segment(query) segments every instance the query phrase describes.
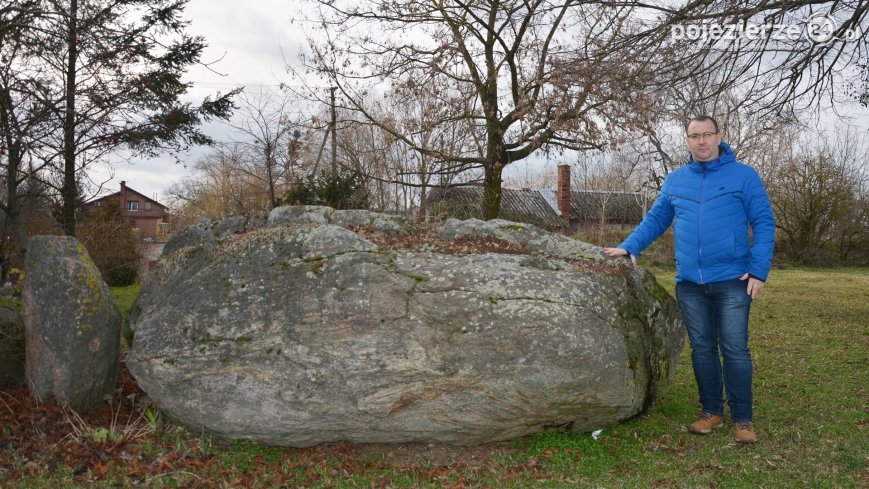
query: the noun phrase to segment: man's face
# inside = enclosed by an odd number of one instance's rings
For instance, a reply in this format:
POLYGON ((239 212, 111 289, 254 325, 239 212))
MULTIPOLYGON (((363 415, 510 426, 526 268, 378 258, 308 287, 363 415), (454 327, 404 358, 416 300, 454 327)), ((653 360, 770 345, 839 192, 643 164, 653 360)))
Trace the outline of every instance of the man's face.
POLYGON ((693 121, 689 124, 687 132, 687 145, 695 161, 710 161, 715 159, 719 156, 719 152, 718 148, 722 138, 716 132, 715 126, 711 120, 704 120, 702 121, 693 121))

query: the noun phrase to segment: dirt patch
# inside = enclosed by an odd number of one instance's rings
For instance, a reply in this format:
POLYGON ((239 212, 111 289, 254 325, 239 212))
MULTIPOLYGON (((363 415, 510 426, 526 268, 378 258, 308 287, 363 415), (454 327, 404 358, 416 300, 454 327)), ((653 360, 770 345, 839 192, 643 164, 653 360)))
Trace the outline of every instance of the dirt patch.
POLYGON ((459 446, 435 443, 379 444, 369 444, 345 445, 352 449, 355 456, 372 461, 387 460, 393 465, 407 466, 414 465, 423 465, 449 466, 457 464, 463 464, 469 466, 483 466, 492 463, 492 459, 515 452, 508 441, 474 446, 459 446))

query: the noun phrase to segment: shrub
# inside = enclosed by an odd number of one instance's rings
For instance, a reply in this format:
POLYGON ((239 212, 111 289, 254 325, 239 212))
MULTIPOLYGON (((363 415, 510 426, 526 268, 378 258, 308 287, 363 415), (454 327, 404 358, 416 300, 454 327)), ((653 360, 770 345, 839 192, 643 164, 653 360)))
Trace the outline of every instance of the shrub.
POLYGON ((324 171, 316 175, 311 175, 304 179, 297 182, 289 191, 283 200, 283 204, 294 205, 323 205, 338 209, 363 209, 369 206, 368 179, 362 172, 354 169, 345 169, 335 174, 324 171))
POLYGON ((121 213, 119 203, 111 200, 102 204, 98 211, 86 215, 80 219, 76 230, 78 240, 83 244, 108 285, 113 287, 129 285, 135 283, 142 259, 142 252, 139 238, 121 213))

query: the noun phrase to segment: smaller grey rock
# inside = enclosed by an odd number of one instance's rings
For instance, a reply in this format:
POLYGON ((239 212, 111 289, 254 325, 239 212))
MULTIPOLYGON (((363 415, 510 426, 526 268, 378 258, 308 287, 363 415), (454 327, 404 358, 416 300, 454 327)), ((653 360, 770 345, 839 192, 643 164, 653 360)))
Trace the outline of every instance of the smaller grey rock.
POLYGON ((220 241, 230 236, 266 227, 266 215, 252 214, 250 215, 236 215, 215 219, 204 219, 174 235, 165 244, 161 257, 168 256, 183 248, 194 246, 203 246, 210 248, 220 241))
POLYGON ((83 245, 72 237, 58 236, 37 236, 30 239, 25 265, 26 273, 23 291, 24 320, 26 343, 25 377, 30 392, 43 402, 54 402, 81 410, 94 408, 113 392, 119 373, 120 331, 121 317, 113 296, 83 245))
POLYGON ((475 219, 462 220, 451 218, 445 221, 438 233, 438 237, 443 240, 452 241, 464 236, 474 237, 489 236, 495 235, 498 231, 491 224, 491 222, 475 219))
POLYGON ((366 228, 387 233, 396 236, 402 236, 407 233, 405 220, 400 217, 382 213, 372 212, 364 210, 336 210, 331 217, 331 223, 343 227, 353 227, 366 228))
POLYGON ((267 227, 268 223, 268 214, 254 214, 249 216, 245 226, 245 231, 250 231, 267 227))
POLYGON ((540 253, 555 257, 569 259, 588 259, 602 261, 607 259, 600 247, 561 235, 548 232, 534 225, 497 219, 486 221, 475 219, 466 220, 448 219, 441 228, 438 234, 439 239, 452 241, 462 237, 493 237, 504 241, 528 253, 540 253))
POLYGON ((524 248, 556 257, 570 259, 587 259, 601 261, 605 261, 609 260, 601 247, 565 236, 556 234, 542 233, 538 235, 530 236, 524 248))
POLYGON ((269 228, 288 224, 303 223, 311 223, 326 224, 330 222, 331 215, 336 211, 330 207, 322 206, 284 206, 273 209, 269 214, 267 224, 269 228))
POLYGON ((24 328, 22 319, 18 313, 11 308, 0 306, 0 381, 13 386, 20 386, 24 384, 25 344, 24 328))
POLYGON ((306 260, 330 257, 353 251, 372 251, 378 249, 376 245, 354 233, 342 227, 333 225, 323 225, 312 229, 304 241, 302 258, 306 260))
POLYGON ((247 217, 243 215, 236 215, 232 216, 228 216, 216 221, 212 230, 212 234, 218 238, 225 238, 225 237, 244 232, 246 227, 247 217))
POLYGON ((521 232, 539 229, 532 225, 497 219, 486 221, 476 219, 460 220, 452 218, 445 222, 438 233, 438 237, 443 240, 452 241, 464 237, 478 238, 483 237, 492 237, 500 239, 516 247, 523 248, 528 237, 521 232))
POLYGON ((214 221, 210 219, 204 219, 195 224, 190 226, 180 232, 173 235, 165 244, 161 256, 168 256, 183 248, 200 245, 212 245, 217 241, 212 230, 214 226, 214 221))

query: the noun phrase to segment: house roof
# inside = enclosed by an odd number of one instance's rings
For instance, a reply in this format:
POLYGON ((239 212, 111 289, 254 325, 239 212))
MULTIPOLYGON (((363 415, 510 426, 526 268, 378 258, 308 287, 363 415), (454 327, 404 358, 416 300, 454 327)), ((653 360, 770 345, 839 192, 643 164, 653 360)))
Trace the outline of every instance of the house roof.
MULTIPOLYGON (((526 222, 549 228, 559 227, 563 221, 537 190, 521 189, 502 189, 502 195, 500 217, 504 219, 520 222, 526 222)), ((476 217, 481 217, 480 207, 483 200, 484 188, 480 186, 465 186, 434 189, 430 194, 428 200, 430 206, 440 201, 457 203, 466 206, 474 211, 476 217)))
MULTIPOLYGON (((641 193, 637 192, 605 191, 589 190, 571 191, 571 205, 570 214, 572 219, 583 221, 599 221, 601 212, 605 210, 606 222, 627 223, 641 222, 643 216, 643 207, 644 199, 641 193)), ((540 190, 540 192, 551 192, 555 200, 555 190, 540 190)))
MULTIPOLYGON (((599 222, 601 210, 605 210, 607 223, 635 223, 642 220, 643 212, 643 200, 641 194, 633 192, 593 191, 571 191, 571 221, 599 222)), ((500 217, 509 220, 534 224, 548 228, 559 228, 564 224, 557 204, 556 191, 548 189, 508 189, 504 188, 502 194, 500 217)), ((467 186, 437 189, 432 191, 427 199, 426 207, 431 208, 436 202, 445 201, 466 205, 478 212, 483 199, 484 188, 480 186, 467 186)))
MULTIPOLYGON (((149 201, 156 205, 161 207, 166 210, 168 210, 168 207, 128 186, 124 186, 128 195, 131 193, 136 195, 140 197, 145 201, 149 201)), ((88 205, 106 200, 112 198, 117 199, 120 195, 120 191, 97 198, 93 199, 85 203, 88 205)))

